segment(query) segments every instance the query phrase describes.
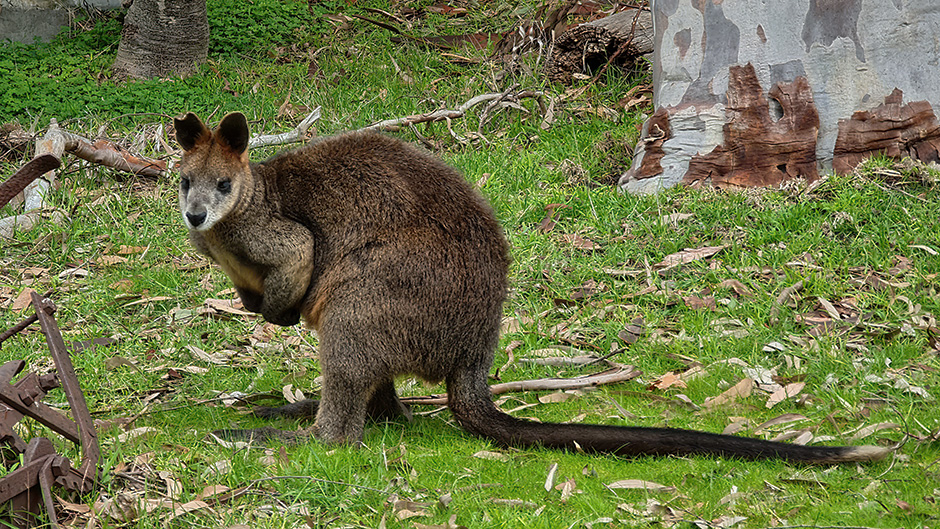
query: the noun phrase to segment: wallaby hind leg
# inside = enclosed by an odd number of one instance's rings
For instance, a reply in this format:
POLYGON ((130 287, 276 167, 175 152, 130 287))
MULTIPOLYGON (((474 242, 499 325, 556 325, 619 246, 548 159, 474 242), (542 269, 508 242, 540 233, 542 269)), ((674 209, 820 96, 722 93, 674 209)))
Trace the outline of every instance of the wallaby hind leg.
POLYGON ((409 421, 413 418, 409 407, 401 402, 398 396, 392 379, 389 379, 377 386, 368 403, 367 412, 369 418, 375 421, 383 421, 394 420, 400 417, 404 417, 409 421))
MULTIPOLYGON (((367 406, 367 415, 369 419, 376 421, 393 420, 402 416, 411 421, 411 410, 399 400, 392 380, 389 379, 377 387, 371 397, 367 406)), ((268 419, 284 418, 298 420, 315 419, 319 406, 319 400, 308 399, 295 402, 276 407, 258 407, 253 410, 253 414, 258 417, 268 419)))
POLYGON ((325 369, 320 401, 316 419, 315 432, 317 438, 328 443, 351 443, 356 444, 362 442, 368 400, 364 397, 372 392, 374 382, 341 370, 332 374, 325 369))

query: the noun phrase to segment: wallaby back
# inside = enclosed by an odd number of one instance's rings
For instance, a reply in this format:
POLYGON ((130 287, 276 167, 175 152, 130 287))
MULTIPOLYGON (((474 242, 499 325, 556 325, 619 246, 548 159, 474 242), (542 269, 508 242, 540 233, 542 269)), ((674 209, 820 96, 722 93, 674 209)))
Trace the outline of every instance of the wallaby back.
MULTIPOLYGON (((247 124, 239 113, 226 116, 217 130, 211 133, 193 113, 175 122, 183 151, 180 203, 194 246, 217 261, 232 279, 247 307, 273 322, 289 326, 301 316, 320 335, 319 359, 323 377, 321 400, 262 410, 260 414, 297 416, 316 413, 315 436, 329 442, 361 442, 366 417, 387 418, 406 413, 395 392, 393 377, 411 373, 431 382, 447 381, 450 408, 465 429, 506 445, 550 447, 626 455, 704 454, 748 458, 782 458, 799 462, 820 463, 879 459, 888 451, 877 447, 810 447, 684 430, 565 424, 544 424, 518 420, 503 413, 491 402, 487 379, 497 344, 503 302, 507 292, 508 248, 492 209, 459 173, 428 153, 371 131, 327 138, 254 165, 246 162, 247 124)), ((283 437, 290 435, 270 428, 241 433, 283 437)))

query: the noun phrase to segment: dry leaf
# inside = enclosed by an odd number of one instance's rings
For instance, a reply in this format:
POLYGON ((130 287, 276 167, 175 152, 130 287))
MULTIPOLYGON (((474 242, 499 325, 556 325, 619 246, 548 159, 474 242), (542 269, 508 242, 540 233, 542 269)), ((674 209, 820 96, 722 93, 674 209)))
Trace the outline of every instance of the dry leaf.
POLYGON ((83 268, 73 267, 74 268, 69 268, 58 274, 58 278, 64 280, 76 278, 79 279, 86 278, 92 275, 91 272, 83 268))
POLYGON ((16 312, 21 311, 30 306, 32 302, 31 294, 36 291, 31 288, 26 288, 15 298, 10 306, 10 310, 16 312))
POLYGON ((618 480, 607 485, 608 488, 613 489, 639 489, 651 492, 675 492, 676 488, 672 486, 665 486, 654 482, 636 479, 626 479, 624 480, 618 480))
POLYGON ((765 406, 769 409, 781 402, 797 395, 805 388, 805 382, 797 382, 795 383, 788 384, 774 392, 769 398, 765 406))
POLYGON ((749 420, 745 418, 741 418, 734 421, 730 424, 724 428, 724 429, 721 433, 724 435, 733 435, 741 431, 749 425, 749 420))
POLYGON ((755 436, 768 428, 775 426, 792 422, 806 420, 808 418, 800 414, 792 413, 784 414, 769 420, 759 425, 753 432, 755 436))
POLYGON ((703 405, 706 409, 710 409, 733 402, 739 398, 745 398, 750 395, 755 385, 754 379, 748 378, 744 378, 735 385, 717 396, 706 400, 703 405))
POLYGON ((124 257, 116 255, 105 255, 96 259, 96 263, 101 266, 110 266, 127 263, 128 259, 124 257))
POLYGON ((731 245, 719 245, 721 246, 702 247, 694 249, 688 249, 668 255, 660 262, 653 265, 652 268, 659 270, 660 274, 677 266, 697 260, 708 258, 729 247, 731 245))
POLYGON ((878 431, 886 429, 899 429, 903 427, 898 424, 890 422, 884 422, 867 426, 859 430, 850 438, 853 442, 862 439, 871 435, 878 431))
POLYGON ((173 513, 163 522, 166 524, 172 520, 184 514, 198 510, 205 510, 210 512, 214 512, 212 510, 206 502, 198 500, 194 500, 178 506, 173 510, 173 513))
POLYGON ((126 255, 140 253, 147 251, 149 247, 139 246, 132 246, 120 245, 118 252, 117 251, 118 255, 126 255))
POLYGON ((221 495, 231 490, 231 488, 224 485, 211 485, 204 487, 202 491, 198 495, 197 493, 196 499, 200 500, 204 500, 213 498, 221 495))
POLYGON ((717 306, 714 296, 699 297, 699 296, 692 295, 690 296, 685 296, 682 298, 685 304, 692 310, 700 310, 705 309, 712 310, 716 310, 717 306))
POLYGON ((747 298, 753 298, 754 296, 753 292, 749 289, 741 282, 735 279, 728 279, 721 282, 716 286, 719 288, 729 288, 734 291, 738 295, 747 298))
POLYGON ((548 492, 552 489, 554 485, 555 476, 558 466, 557 462, 552 464, 549 469, 544 485, 544 489, 548 492))
POLYGON ((244 310, 243 309, 243 305, 240 300, 236 304, 236 300, 228 299, 207 298, 204 302, 205 306, 216 311, 234 315, 253 316, 254 313, 244 310))
POLYGON ((429 516, 430 514, 426 509, 431 505, 428 503, 424 503, 407 500, 396 500, 393 505, 393 512, 398 520, 404 520, 415 517, 424 516, 429 516))
POLYGON ((603 247, 597 243, 589 239, 578 234, 567 234, 563 236, 564 240, 572 244, 577 249, 585 251, 599 251, 603 249, 603 247))
POLYGON ((668 372, 651 383, 648 387, 649 390, 659 389, 660 390, 664 390, 670 387, 675 386, 681 388, 687 388, 687 384, 683 381, 681 377, 673 372, 668 372))
POLYGON ((936 250, 932 248, 925 245, 909 245, 910 248, 920 249, 923 250, 929 254, 933 256, 935 256, 940 255, 936 250))
POLYGON ((200 348, 192 345, 187 345, 186 349, 190 351, 197 359, 210 363, 218 365, 227 365, 229 362, 228 358, 224 355, 220 353, 208 353, 200 348))
POLYGON ((576 489, 576 483, 573 478, 569 478, 569 479, 561 483, 554 487, 557 490, 561 491, 560 502, 565 503, 569 499, 576 489))
POLYGON ((570 399, 573 395, 566 393, 560 391, 541 396, 537 399, 543 404, 564 402, 570 399))
POLYGON ((131 440, 154 434, 159 431, 155 428, 146 426, 133 429, 129 431, 122 433, 117 436, 117 440, 121 443, 125 443, 131 440))
POLYGON ((509 461, 509 455, 502 453, 487 451, 483 451, 479 451, 472 456, 474 457, 484 459, 502 461, 509 461))
POLYGON ((742 516, 732 516, 726 515, 720 517, 712 522, 715 526, 723 528, 729 528, 747 520, 749 518, 742 516))

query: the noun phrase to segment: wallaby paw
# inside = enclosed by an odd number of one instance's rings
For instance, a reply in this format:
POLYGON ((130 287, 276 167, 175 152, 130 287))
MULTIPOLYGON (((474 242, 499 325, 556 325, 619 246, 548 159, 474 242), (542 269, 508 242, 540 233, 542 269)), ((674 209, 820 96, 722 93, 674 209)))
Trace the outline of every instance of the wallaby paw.
POLYGON ((230 442, 243 442, 266 443, 272 441, 277 441, 287 444, 296 444, 305 441, 311 437, 314 433, 309 429, 294 431, 280 430, 275 428, 267 427, 247 429, 224 429, 212 431, 210 435, 222 440, 230 442))
POLYGON ((268 419, 286 418, 290 419, 309 420, 313 420, 316 416, 319 402, 311 399, 305 399, 297 402, 275 407, 258 407, 253 409, 252 413, 259 418, 268 419))

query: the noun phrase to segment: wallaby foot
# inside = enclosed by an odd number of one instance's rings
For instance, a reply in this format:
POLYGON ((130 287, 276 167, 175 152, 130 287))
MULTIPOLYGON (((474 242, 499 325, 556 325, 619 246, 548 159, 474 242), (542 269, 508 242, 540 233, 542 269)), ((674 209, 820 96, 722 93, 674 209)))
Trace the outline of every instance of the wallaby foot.
POLYGON ((251 429, 225 429, 212 431, 212 435, 227 441, 238 441, 264 443, 272 441, 277 441, 287 444, 298 444, 306 441, 315 435, 314 427, 310 427, 300 430, 291 431, 278 429, 269 427, 262 427, 251 429))

